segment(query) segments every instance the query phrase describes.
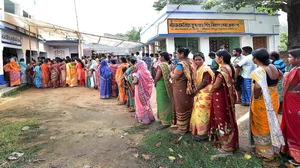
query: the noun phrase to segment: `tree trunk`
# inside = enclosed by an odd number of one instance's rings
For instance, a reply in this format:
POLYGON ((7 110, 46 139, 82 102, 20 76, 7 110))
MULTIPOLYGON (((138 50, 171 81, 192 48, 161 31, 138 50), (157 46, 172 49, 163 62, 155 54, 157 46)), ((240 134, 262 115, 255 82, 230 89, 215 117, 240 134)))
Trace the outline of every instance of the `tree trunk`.
POLYGON ((300 3, 297 3, 297 4, 290 6, 288 12, 287 11, 288 27, 288 49, 291 49, 291 47, 296 46, 300 46, 300 9, 300 3))

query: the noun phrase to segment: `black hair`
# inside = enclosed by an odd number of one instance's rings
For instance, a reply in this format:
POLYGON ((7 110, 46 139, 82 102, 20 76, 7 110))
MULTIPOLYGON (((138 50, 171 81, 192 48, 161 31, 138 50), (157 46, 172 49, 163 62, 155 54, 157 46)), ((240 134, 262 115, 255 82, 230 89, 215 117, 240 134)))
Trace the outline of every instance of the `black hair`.
POLYGON ((300 48, 298 48, 296 49, 291 50, 290 49, 289 54, 295 58, 300 58, 300 48))
POLYGON ((193 59, 194 59, 199 56, 205 61, 205 58, 203 53, 202 52, 198 52, 194 54, 193 59))
POLYGON ((78 58, 76 58, 76 61, 80 63, 83 69, 85 67, 83 62, 78 58))
POLYGON ((112 64, 116 64, 116 60, 113 59, 109 62, 112 64))
POLYGON ((36 63, 36 60, 34 59, 31 60, 35 63, 36 63))
POLYGON ((291 49, 292 50, 296 49, 300 49, 300 46, 292 46, 291 49))
POLYGON ((154 54, 150 54, 150 57, 154 57, 154 54))
POLYGON ((244 50, 247 54, 251 54, 253 50, 252 47, 248 46, 246 46, 241 49, 244 50))
POLYGON ((280 58, 280 54, 278 52, 274 51, 270 53, 270 57, 274 57, 276 59, 274 60, 279 60, 280 58))
POLYGON ((157 53, 155 53, 155 57, 159 57, 159 54, 157 53))
POLYGON ((172 57, 174 55, 170 54, 168 55, 172 57))
POLYGON ((177 51, 179 54, 183 54, 184 57, 187 58, 190 52, 190 50, 189 49, 184 47, 181 47, 177 49, 177 51))
POLYGON ((48 63, 50 61, 47 59, 45 59, 43 63, 48 63))
POLYGON ((236 76, 235 75, 235 70, 231 63, 231 56, 229 52, 225 50, 221 50, 217 52, 216 55, 220 57, 224 57, 223 58, 224 63, 229 65, 231 69, 232 73, 232 77, 236 76))
POLYGON ((131 56, 134 56, 134 53, 131 53, 131 56))
POLYGON ((126 72, 127 68, 128 67, 123 67, 122 71, 123 73, 126 72))
POLYGON ((242 54, 242 49, 240 48, 234 48, 235 51, 241 54, 242 54))
POLYGON ((210 57, 215 57, 217 55, 213 52, 211 52, 207 55, 210 57))
POLYGON ((160 53, 160 56, 164 58, 164 61, 165 59, 168 63, 170 61, 170 57, 168 52, 163 51, 163 52, 160 53))
POLYGON ((144 54, 147 56, 149 56, 149 53, 144 54))
POLYGON ((25 61, 23 57, 22 59, 21 57, 20 62, 24 62, 25 61))
POLYGON ((134 65, 137 63, 137 59, 134 57, 132 57, 128 60, 134 65))
POLYGON ((256 59, 264 65, 268 65, 270 64, 269 55, 268 51, 266 49, 262 48, 258 49, 253 52, 252 51, 253 58, 254 58, 256 59))
POLYGON ((136 55, 139 55, 141 53, 137 52, 136 51, 136 55))
POLYGON ((122 62, 123 63, 127 63, 127 59, 125 57, 121 57, 120 59, 122 62))

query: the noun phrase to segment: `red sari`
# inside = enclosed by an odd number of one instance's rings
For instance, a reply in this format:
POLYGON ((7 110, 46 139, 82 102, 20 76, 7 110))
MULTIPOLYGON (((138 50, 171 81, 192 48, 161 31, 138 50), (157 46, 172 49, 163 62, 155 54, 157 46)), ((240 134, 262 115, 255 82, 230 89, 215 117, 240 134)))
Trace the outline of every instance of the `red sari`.
POLYGON ((223 69, 219 70, 216 78, 222 79, 222 84, 220 88, 212 94, 212 100, 210 108, 210 115, 209 136, 211 141, 215 141, 216 145, 221 147, 224 151, 228 152, 232 152, 238 149, 239 144, 238 135, 238 128, 235 117, 235 91, 233 85, 233 80, 229 72, 226 68, 221 68, 223 69))
POLYGON ((51 81, 52 87, 56 87, 55 88, 59 87, 59 80, 60 82, 59 77, 60 77, 59 74, 59 64, 53 64, 53 66, 52 64, 50 68, 51 76, 51 81))
POLYGON ((78 79, 79 82, 81 87, 85 87, 85 72, 83 68, 81 63, 77 63, 76 66, 77 73, 78 79))
POLYGON ((285 139, 285 144, 286 144, 282 149, 283 153, 287 153, 292 157, 293 157, 296 162, 300 163, 300 108, 300 94, 293 91, 296 86, 300 83, 300 67, 296 67, 285 77, 284 82, 284 93, 283 110, 281 128, 283 135, 285 139))
POLYGON ((116 73, 118 68, 118 64, 113 64, 109 65, 109 67, 112 73, 112 97, 116 97, 117 95, 117 86, 116 77, 116 73))
POLYGON ((49 65, 44 63, 44 65, 43 63, 40 67, 42 71, 42 79, 43 87, 45 88, 49 87, 50 83, 50 74, 49 65))

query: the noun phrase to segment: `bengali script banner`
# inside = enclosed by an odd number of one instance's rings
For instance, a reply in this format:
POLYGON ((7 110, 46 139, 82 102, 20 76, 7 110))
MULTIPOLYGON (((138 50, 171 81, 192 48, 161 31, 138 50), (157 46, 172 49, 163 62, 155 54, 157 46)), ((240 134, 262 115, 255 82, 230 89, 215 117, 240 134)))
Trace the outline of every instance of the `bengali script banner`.
POLYGON ((204 20, 184 19, 168 19, 168 31, 170 34, 175 33, 226 33, 245 33, 244 20, 204 20))

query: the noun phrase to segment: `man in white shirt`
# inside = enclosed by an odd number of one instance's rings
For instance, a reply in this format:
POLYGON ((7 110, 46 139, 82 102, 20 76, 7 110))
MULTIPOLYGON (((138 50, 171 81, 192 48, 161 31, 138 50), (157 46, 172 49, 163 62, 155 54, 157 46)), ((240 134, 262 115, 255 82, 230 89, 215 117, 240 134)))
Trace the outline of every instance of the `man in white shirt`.
POLYGON ((137 61, 141 61, 142 59, 142 57, 139 52, 136 52, 136 57, 137 61))
POLYGON ((241 70, 241 76, 243 77, 242 88, 242 106, 249 106, 252 94, 251 88, 252 80, 250 76, 251 72, 255 69, 255 64, 253 63, 252 56, 252 47, 248 46, 246 46, 242 48, 242 53, 244 56, 241 61, 237 64, 233 65, 239 70, 241 70))

